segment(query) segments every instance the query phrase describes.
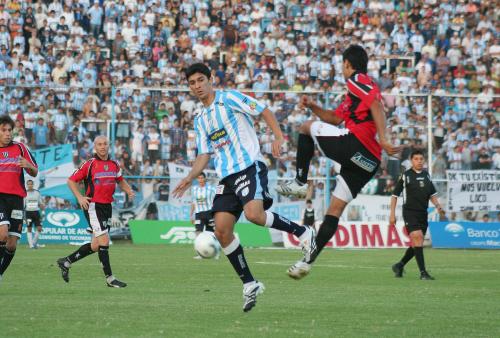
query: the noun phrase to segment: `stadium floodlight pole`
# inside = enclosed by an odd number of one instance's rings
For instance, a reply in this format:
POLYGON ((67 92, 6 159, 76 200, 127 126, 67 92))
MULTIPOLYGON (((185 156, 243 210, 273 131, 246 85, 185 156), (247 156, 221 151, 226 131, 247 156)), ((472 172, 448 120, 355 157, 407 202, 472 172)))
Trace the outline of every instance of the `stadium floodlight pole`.
POLYGON ((432 155, 433 148, 432 145, 433 141, 432 132, 432 120, 433 116, 432 111, 432 98, 433 96, 431 92, 427 97, 427 120, 428 118, 427 125, 427 129, 428 138, 427 136, 428 158, 428 169, 429 175, 433 176, 432 175, 432 166, 433 162, 432 155))
POLYGON ((111 133, 110 138, 111 142, 110 146, 111 150, 111 158, 115 160, 115 150, 116 152, 115 145, 115 126, 116 120, 115 103, 116 89, 114 85, 112 85, 111 90, 111 129, 111 133))

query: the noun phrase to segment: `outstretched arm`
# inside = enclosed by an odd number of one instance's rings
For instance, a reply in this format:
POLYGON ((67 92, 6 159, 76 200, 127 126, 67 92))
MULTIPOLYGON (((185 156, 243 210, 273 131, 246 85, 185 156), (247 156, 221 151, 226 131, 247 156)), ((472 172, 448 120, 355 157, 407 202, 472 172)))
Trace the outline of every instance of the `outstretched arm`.
POLYGON ((273 112, 266 108, 262 113, 262 117, 266 123, 271 129, 274 136, 274 140, 272 143, 272 153, 274 157, 279 157, 281 153, 281 147, 284 142, 284 138, 279 124, 273 112))
POLYGON ((300 103, 303 107, 308 108, 317 116, 324 122, 335 125, 338 125, 342 123, 343 119, 336 115, 334 110, 328 110, 324 109, 315 103, 307 96, 302 96, 300 103))
POLYGON ((173 196, 176 198, 181 198, 184 193, 191 185, 193 180, 202 173, 203 169, 205 168, 208 163, 210 159, 210 154, 206 153, 197 156, 194 162, 191 170, 187 176, 177 185, 173 192, 173 196))

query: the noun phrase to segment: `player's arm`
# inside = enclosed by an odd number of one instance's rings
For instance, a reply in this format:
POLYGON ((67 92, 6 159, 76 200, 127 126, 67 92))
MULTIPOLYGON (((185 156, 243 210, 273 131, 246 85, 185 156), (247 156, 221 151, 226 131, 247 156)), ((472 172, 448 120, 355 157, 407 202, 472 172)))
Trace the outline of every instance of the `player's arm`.
POLYGON ((400 151, 400 147, 392 145, 386 138, 386 130, 385 119, 386 121, 385 113, 381 101, 377 99, 375 99, 370 106, 371 113, 375 124, 378 136, 379 143, 381 147, 385 150, 387 154, 392 155, 396 154, 400 151))
POLYGON ((135 196, 135 194, 133 190, 126 180, 124 179, 123 179, 118 182, 118 185, 122 191, 124 191, 128 196, 130 200, 133 200, 135 196))
MULTIPOLYGON (((445 218, 445 212, 440 203, 438 198, 438 194, 436 189, 432 181, 431 181, 430 200, 436 208, 441 217, 445 218)), ((430 176, 429 179, 430 181, 430 176)))
POLYGON ((330 110, 324 109, 315 103, 307 96, 302 96, 300 103, 303 107, 308 108, 312 111, 312 113, 319 117, 322 121, 330 124, 337 125, 341 124, 344 120, 336 114, 334 110, 330 110))
POLYGON ((192 224, 194 224, 194 212, 195 206, 194 201, 192 204, 191 202, 190 215, 190 219, 192 224))
POLYGON ((181 198, 184 193, 191 185, 193 180, 201 174, 204 169, 207 165, 210 159, 210 153, 204 153, 198 155, 193 163, 191 171, 188 174, 176 187, 173 192, 173 196, 176 198, 181 198))
POLYGON ((274 136, 274 140, 272 143, 272 155, 275 157, 279 157, 281 153, 281 147, 284 142, 284 138, 279 124, 273 112, 266 107, 262 113, 262 117, 266 123, 271 129, 274 136))
POLYGON ((404 185, 404 182, 405 178, 403 173, 399 178, 394 189, 391 197, 390 208, 389 224, 394 226, 396 222, 396 218, 395 213, 397 204, 397 200, 403 189, 404 185))
POLYGON ((83 210, 87 210, 90 202, 92 198, 82 195, 78 185, 80 181, 84 180, 88 175, 91 168, 90 167, 91 162, 87 161, 68 178, 67 183, 69 188, 73 194, 76 198, 79 204, 83 210))
POLYGON ((33 156, 27 147, 26 147, 22 144, 20 144, 20 145, 22 152, 22 156, 19 156, 18 163, 18 165, 26 171, 30 176, 35 177, 37 176, 38 172, 38 167, 36 162, 33 156))

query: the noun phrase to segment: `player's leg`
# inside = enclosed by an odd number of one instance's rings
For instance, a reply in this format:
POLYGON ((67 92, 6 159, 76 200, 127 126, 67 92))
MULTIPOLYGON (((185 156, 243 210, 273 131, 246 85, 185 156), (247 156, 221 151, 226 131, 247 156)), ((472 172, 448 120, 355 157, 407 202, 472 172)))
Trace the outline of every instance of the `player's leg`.
POLYGON ((424 235, 424 230, 419 229, 411 232, 410 237, 414 251, 415 259, 417 263, 420 273, 420 279, 425 280, 433 280, 434 278, 428 274, 426 269, 423 251, 424 235))
POLYGON ((3 224, 1 222, 0 225, 0 263, 2 259, 6 248, 6 243, 8 239, 8 230, 9 224, 8 222, 3 224))
POLYGON ((99 261, 101 262, 108 287, 122 288, 127 286, 127 284, 115 278, 112 272, 109 255, 109 245, 110 241, 109 234, 109 225, 112 214, 112 209, 111 204, 99 204, 91 203, 89 206, 89 215, 93 223, 93 232, 92 249, 98 252, 99 261))
MULTIPOLYGON (((394 273, 396 278, 402 278, 404 273, 404 268, 407 263, 415 256, 415 252, 412 243, 409 244, 411 245, 407 248, 400 261, 392 265, 392 270, 394 273)), ((409 222, 411 223, 413 220, 413 218, 403 213, 403 218, 406 225, 406 229, 409 235, 415 229, 411 226, 408 226, 409 222)))
POLYGON ((216 226, 215 227, 215 234, 221 245, 224 253, 230 262, 237 275, 239 276, 243 284, 243 296, 244 298, 243 311, 248 312, 256 305, 256 297, 264 291, 264 285, 260 282, 256 281, 250 270, 244 254, 244 251, 238 239, 234 235, 234 226, 238 218, 234 213, 221 211, 223 212, 216 212, 214 218, 216 226))
POLYGON ((35 231, 33 238, 33 246, 34 248, 38 248, 38 240, 40 235, 41 229, 41 225, 40 212, 38 211, 34 212, 33 213, 32 226, 36 226, 35 231))
MULTIPOLYGON (((201 213, 196 213, 195 216, 195 234, 196 238, 202 231, 203 233, 204 226, 202 217, 201 213)), ((197 259, 202 259, 202 257, 198 254, 197 254, 192 258, 197 259)))
POLYGON ((18 239, 21 237, 24 215, 23 209, 24 205, 22 197, 12 195, 3 201, 5 204, 3 211, 8 212, 1 218, 2 222, 9 221, 8 232, 8 237, 6 241, 3 257, 0 262, 0 277, 6 271, 15 255, 18 239), (7 217, 5 220, 3 217, 7 217))
POLYGON ((32 225, 30 224, 32 223, 30 219, 28 219, 27 222, 28 223, 27 228, 27 238, 29 246, 29 248, 34 248, 33 241, 32 225))

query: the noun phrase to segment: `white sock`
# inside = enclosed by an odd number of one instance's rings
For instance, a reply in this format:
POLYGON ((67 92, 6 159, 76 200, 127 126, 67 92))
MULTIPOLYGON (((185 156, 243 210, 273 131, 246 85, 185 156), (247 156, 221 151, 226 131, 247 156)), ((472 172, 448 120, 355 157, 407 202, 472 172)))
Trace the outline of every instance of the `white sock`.
POLYGON ((27 236, 28 242, 30 248, 33 247, 33 237, 32 232, 27 232, 27 236))
POLYGON ((38 231, 36 231, 34 236, 33 245, 36 246, 39 238, 40 232, 38 231))
POLYGON ((108 283, 111 283, 114 279, 115 281, 115 278, 112 274, 110 277, 109 275, 106 279, 108 283))

